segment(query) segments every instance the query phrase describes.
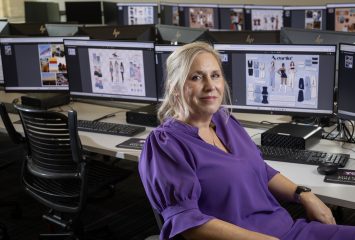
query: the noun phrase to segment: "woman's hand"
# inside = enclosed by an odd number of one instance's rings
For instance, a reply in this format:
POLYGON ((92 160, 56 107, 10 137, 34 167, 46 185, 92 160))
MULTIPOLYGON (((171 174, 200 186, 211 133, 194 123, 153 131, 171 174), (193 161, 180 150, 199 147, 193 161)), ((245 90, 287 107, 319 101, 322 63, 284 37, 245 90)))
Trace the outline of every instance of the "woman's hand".
POLYGON ((300 202, 304 207, 307 213, 307 215, 310 220, 314 220, 327 224, 336 224, 335 220, 330 209, 314 194, 311 192, 304 192, 300 194, 300 202))

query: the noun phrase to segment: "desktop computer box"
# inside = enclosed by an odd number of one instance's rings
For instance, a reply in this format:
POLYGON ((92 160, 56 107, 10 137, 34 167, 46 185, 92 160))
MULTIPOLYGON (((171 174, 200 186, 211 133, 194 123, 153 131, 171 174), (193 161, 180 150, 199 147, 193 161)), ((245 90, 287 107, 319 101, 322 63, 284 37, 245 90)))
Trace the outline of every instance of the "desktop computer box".
POLYGON ((156 103, 151 105, 145 106, 134 110, 128 111, 126 113, 126 122, 129 123, 147 126, 155 127, 159 125, 159 121, 157 117, 157 107, 156 103))
POLYGON ((288 123, 282 123, 266 131, 261 134, 261 146, 267 146, 282 147, 296 149, 307 149, 313 145, 319 142, 322 136, 322 128, 320 127, 305 125, 300 125, 288 123))
POLYGON ((69 93, 32 93, 27 95, 21 96, 21 101, 22 105, 40 109, 47 109, 67 104, 70 102, 70 97, 69 93))

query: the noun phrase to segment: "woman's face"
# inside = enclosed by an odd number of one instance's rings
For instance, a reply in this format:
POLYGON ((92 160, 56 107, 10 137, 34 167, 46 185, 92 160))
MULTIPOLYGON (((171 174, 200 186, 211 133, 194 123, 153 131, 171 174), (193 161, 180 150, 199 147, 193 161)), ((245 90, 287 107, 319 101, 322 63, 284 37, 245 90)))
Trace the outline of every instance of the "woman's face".
POLYGON ((213 115, 219 108, 222 102, 224 94, 225 81, 223 77, 222 72, 218 63, 215 57, 210 53, 203 52, 197 55, 194 60, 192 64, 185 83, 184 86, 184 97, 188 105, 189 105, 190 117, 197 118, 208 117, 213 115))

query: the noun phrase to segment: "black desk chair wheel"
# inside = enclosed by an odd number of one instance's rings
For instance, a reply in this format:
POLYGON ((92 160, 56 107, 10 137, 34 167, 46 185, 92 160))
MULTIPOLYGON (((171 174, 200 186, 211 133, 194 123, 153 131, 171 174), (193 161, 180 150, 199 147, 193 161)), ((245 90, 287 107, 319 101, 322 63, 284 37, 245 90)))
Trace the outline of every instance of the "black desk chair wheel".
POLYGON ((112 188, 112 186, 130 175, 132 171, 109 165, 102 162, 90 159, 85 153, 82 148, 77 129, 77 115, 75 111, 69 111, 67 116, 61 113, 42 110, 30 109, 20 105, 15 105, 19 112, 24 130, 27 143, 27 154, 23 166, 22 181, 27 192, 35 199, 50 209, 47 213, 42 217, 49 222, 55 231, 55 232, 47 234, 41 234, 40 239, 84 239, 89 235, 85 233, 85 227, 81 217, 89 199, 93 196, 100 195, 101 192, 112 188))

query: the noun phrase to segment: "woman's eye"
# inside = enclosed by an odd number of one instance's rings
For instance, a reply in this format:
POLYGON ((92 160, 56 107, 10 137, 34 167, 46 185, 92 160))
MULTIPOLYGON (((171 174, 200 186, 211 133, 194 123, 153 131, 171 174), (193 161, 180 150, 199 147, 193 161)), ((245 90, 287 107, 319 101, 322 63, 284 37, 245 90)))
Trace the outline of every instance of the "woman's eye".
POLYGON ((199 75, 194 75, 190 78, 193 80, 200 80, 201 78, 201 76, 199 75))
POLYGON ((212 74, 211 78, 212 76, 212 79, 216 79, 220 78, 220 74, 214 73, 216 74, 212 74))

